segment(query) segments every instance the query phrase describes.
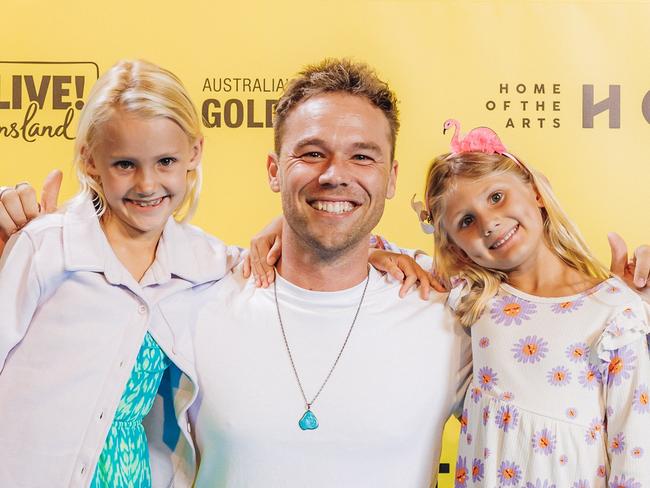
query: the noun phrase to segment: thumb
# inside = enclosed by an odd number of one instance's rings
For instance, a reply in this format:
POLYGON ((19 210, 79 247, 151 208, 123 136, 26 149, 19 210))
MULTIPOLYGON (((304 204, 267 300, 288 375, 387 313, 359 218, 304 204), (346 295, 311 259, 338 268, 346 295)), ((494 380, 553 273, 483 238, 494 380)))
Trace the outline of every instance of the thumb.
POLYGON ((607 236, 611 250, 611 258, 610 271, 619 277, 623 277, 625 273, 625 269, 628 260, 627 247, 625 242, 620 235, 614 232, 610 232, 607 236))
POLYGON ((41 197, 42 213, 51 213, 56 211, 58 198, 62 182, 63 175, 61 171, 57 169, 49 173, 44 182, 41 197))

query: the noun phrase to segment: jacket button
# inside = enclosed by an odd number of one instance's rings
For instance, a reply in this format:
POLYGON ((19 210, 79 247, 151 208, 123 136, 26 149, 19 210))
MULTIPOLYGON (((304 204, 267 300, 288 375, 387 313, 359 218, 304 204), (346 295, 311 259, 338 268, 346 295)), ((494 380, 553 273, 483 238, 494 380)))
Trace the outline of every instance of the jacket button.
POLYGON ((147 310, 146 306, 144 305, 140 305, 138 308, 138 312, 141 314, 145 314, 147 310))

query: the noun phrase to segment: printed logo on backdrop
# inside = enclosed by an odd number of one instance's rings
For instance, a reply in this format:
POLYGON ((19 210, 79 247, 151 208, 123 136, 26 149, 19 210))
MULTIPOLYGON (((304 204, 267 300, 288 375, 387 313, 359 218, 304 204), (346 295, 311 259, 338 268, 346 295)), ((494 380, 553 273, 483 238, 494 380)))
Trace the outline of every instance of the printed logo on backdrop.
POLYGON ((79 62, 27 61, 0 61, 0 140, 18 140, 31 143, 42 139, 61 138, 71 140, 75 138, 72 126, 78 117, 90 88, 99 77, 99 69, 96 63, 89 61, 79 62))
POLYGON ((202 89, 205 97, 202 103, 201 110, 203 125, 208 128, 272 128, 273 111, 280 95, 288 84, 288 78, 276 77, 233 77, 205 77, 202 89))
MULTIPOLYGON (((558 83, 515 83, 501 82, 493 94, 483 105, 487 111, 503 115, 503 128, 540 129, 556 129, 562 126, 562 109, 566 107, 566 102, 562 100, 563 86, 558 83)), ((604 85, 584 84, 581 87, 581 124, 582 128, 604 127, 614 129, 621 128, 621 85, 615 84, 604 85)), ((650 123, 650 90, 640 97, 640 111, 646 122, 650 123)))

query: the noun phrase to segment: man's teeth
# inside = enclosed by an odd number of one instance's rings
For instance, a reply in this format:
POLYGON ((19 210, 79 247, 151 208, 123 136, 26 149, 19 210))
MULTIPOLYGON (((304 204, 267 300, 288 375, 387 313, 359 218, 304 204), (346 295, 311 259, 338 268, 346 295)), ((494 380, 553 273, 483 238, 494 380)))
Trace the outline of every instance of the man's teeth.
POLYGON ((505 243, 515 234, 518 229, 518 225, 516 225, 513 229, 506 234, 503 238, 496 242, 491 246, 491 249, 496 249, 500 247, 505 243))
POLYGON ((155 206, 161 203, 164 197, 160 197, 160 198, 153 200, 130 200, 130 202, 138 206, 143 207, 155 206))
POLYGON ((327 201, 316 201, 311 204, 313 208, 330 213, 339 214, 351 211, 354 209, 354 204, 348 201, 339 201, 335 202, 327 201))

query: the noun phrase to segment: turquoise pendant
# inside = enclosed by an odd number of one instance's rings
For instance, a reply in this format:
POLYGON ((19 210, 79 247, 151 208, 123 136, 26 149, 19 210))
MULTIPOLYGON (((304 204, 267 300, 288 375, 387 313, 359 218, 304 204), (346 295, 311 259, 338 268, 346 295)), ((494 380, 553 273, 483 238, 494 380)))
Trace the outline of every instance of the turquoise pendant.
POLYGON ((307 409, 304 414, 299 421, 299 427, 303 430, 313 430, 317 429, 319 425, 318 421, 316 417, 310 409, 307 409))

